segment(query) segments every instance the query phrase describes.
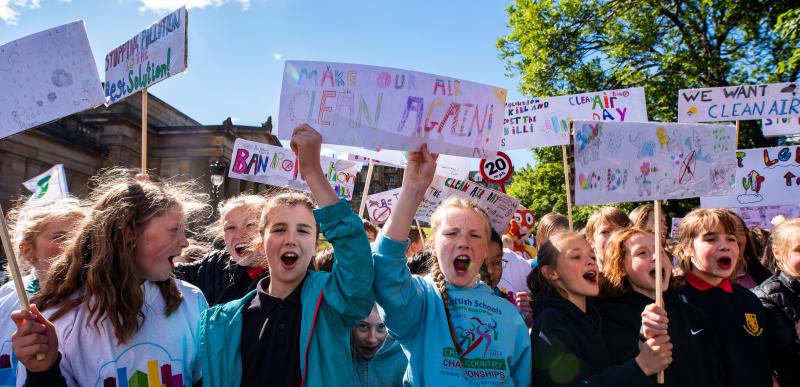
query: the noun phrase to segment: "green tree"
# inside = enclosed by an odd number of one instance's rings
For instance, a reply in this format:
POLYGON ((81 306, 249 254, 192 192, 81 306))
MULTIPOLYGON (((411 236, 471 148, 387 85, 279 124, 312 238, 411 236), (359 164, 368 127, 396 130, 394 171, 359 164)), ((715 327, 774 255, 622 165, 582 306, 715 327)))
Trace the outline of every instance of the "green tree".
MULTIPOLYGON (((669 122, 677 120, 677 98, 679 89, 722 86, 747 83, 796 81, 800 65, 800 36, 800 11, 792 11, 800 6, 799 0, 779 1, 695 0, 691 1, 572 0, 516 0, 507 9, 510 33, 498 40, 498 48, 509 75, 520 75, 520 90, 529 97, 558 95, 589 91, 642 86, 646 89, 649 119, 669 122)), ((507 190, 540 216, 552 210, 566 213, 566 199, 560 148, 533 149, 536 166, 519 171, 507 190)), ((777 145, 776 139, 763 138, 758 121, 742 121, 739 130, 739 147, 743 149, 777 145)), ((697 199, 665 201, 665 212, 673 216, 681 216, 700 203, 697 199)), ((581 226, 594 207, 574 208, 574 222, 581 226)), ((618 205, 627 210, 636 206, 630 203, 618 205)))

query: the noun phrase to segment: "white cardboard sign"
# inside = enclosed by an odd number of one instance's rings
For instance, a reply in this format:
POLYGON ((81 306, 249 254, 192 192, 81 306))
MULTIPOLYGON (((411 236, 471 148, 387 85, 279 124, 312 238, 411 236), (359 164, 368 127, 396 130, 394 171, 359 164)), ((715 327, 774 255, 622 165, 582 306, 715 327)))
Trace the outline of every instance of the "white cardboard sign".
POLYGON ((25 130, 71 114, 102 105, 104 101, 101 84, 83 21, 77 21, 27 36, 0 46, 0 139, 25 130))
MULTIPOLYGON (((432 214, 444 200, 451 196, 461 197, 475 201, 489 213, 492 226, 498 233, 503 234, 508 227, 508 222, 514 216, 519 200, 498 191, 490 189, 471 181, 436 176, 426 192, 423 201, 414 217, 420 221, 429 222, 432 214)), ((377 223, 384 223, 389 217, 396 204, 401 188, 395 189, 367 196, 367 210, 370 220, 377 223)))
POLYGON ((188 13, 186 5, 167 15, 134 36, 107 54, 105 58, 105 94, 109 105, 122 99, 138 91, 186 70, 188 62, 188 13))
POLYGON ((642 122, 648 120, 644 87, 602 91, 510 102, 506 103, 501 150, 509 150, 569 144, 569 120, 628 122, 642 122))
POLYGON ((800 116, 800 100, 796 84, 792 83, 776 83, 774 84, 744 85, 721 87, 690 89, 679 90, 678 99, 678 122, 711 122, 745 120, 782 117, 800 116))
POLYGON ((576 121, 574 125, 575 182, 576 204, 599 204, 621 202, 675 199, 724 194, 732 190, 735 167, 735 126, 717 124, 631 123, 576 121))
POLYGON ((762 133, 765 137, 788 136, 800 134, 800 117, 778 117, 776 118, 766 118, 761 120, 762 126, 762 133))
POLYGON ((736 151, 736 162, 735 189, 723 196, 707 197, 701 198, 701 206, 705 208, 725 208, 776 205, 788 205, 797 204, 800 191, 800 146, 779 146, 775 147, 740 150, 736 151))
MULTIPOLYGON (((309 191, 308 185, 303 179, 299 172, 297 158, 290 149, 246 140, 237 137, 234 145, 228 177, 304 191, 309 191)), ((320 163, 325 176, 340 198, 351 200, 357 175, 363 164, 346 160, 342 160, 321 156, 320 163)))
POLYGON ((800 206, 796 205, 756 206, 758 207, 738 207, 730 208, 733 212, 737 213, 743 220, 748 228, 754 227, 758 227, 769 230, 776 228, 771 222, 774 218, 780 215, 786 219, 800 217, 800 206))
MULTIPOLYGON (((369 163, 370 159, 374 159, 379 166, 381 164, 393 167, 406 169, 407 163, 407 152, 384 149, 371 150, 362 148, 338 145, 330 145, 326 144, 323 146, 337 152, 348 154, 348 160, 365 163, 369 163)), ((468 179, 470 168, 472 162, 471 158, 447 155, 438 155, 437 164, 436 175, 447 177, 452 177, 463 180, 468 179)))
POLYGON ((372 149, 417 150, 426 142, 431 152, 470 157, 484 157, 497 151, 499 147, 504 105, 507 91, 501 88, 448 77, 412 71, 363 65, 327 62, 287 61, 282 84, 278 124, 278 137, 288 139, 296 125, 308 123, 322 134, 324 143, 353 146, 372 149))

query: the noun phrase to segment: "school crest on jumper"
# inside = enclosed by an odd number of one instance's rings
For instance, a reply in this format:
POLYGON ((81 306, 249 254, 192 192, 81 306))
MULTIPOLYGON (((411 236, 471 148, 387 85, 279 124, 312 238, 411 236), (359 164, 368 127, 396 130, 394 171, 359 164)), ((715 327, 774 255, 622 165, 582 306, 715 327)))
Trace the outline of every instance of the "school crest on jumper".
POLYGON ((760 327, 756 315, 752 313, 745 313, 745 323, 746 323, 743 327, 747 333, 753 336, 760 336, 763 332, 763 328, 760 327))

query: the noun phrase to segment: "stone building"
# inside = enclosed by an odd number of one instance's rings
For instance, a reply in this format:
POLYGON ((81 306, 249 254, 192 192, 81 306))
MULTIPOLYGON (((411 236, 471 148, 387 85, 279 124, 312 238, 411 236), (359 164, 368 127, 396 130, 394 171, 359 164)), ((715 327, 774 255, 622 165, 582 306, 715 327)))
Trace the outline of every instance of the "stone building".
MULTIPOLYGON (((81 197, 86 196, 88 179, 102 169, 115 166, 137 168, 141 167, 141 94, 138 93, 108 107, 104 106, 71 115, 0 140, 0 204, 7 209, 12 199, 31 194, 21 186, 23 182, 43 172, 55 164, 64 164, 71 194, 81 197)), ((210 194, 209 165, 218 160, 228 167, 235 139, 239 137, 249 140, 280 146, 277 137, 272 134, 271 118, 262 126, 235 125, 228 119, 220 125, 203 125, 151 94, 148 99, 148 169, 151 174, 167 177, 195 178, 210 194)), ((263 191, 265 186, 241 180, 226 178, 221 188, 222 197, 232 196, 244 191, 263 191)))

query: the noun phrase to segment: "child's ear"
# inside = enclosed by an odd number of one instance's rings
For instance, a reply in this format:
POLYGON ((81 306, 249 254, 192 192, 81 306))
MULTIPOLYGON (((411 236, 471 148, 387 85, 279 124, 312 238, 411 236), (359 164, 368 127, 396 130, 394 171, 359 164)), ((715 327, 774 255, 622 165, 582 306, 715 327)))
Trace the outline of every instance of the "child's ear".
POLYGON ((27 257, 32 257, 33 253, 33 248, 30 243, 29 243, 25 241, 19 243, 20 258, 27 260, 31 260, 27 257))
POLYGON ((778 245, 773 244, 772 247, 772 252, 773 256, 777 259, 780 259, 777 257, 781 257, 783 256, 783 252, 781 250, 778 245))
POLYGON ((560 277, 557 272, 548 265, 544 266, 542 266, 541 270, 546 280, 551 281, 556 281, 561 278, 560 277))

